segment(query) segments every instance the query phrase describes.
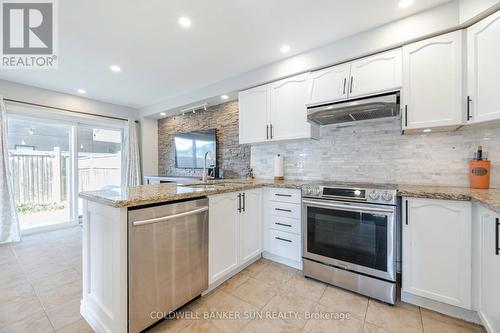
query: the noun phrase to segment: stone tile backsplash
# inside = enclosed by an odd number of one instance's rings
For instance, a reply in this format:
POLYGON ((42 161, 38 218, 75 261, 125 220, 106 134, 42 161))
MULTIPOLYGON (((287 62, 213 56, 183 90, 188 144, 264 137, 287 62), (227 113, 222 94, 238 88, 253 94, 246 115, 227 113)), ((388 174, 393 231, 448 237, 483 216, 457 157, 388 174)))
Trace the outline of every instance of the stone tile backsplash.
POLYGON ((218 167, 224 170, 226 178, 238 178, 245 177, 250 166, 250 146, 246 145, 239 145, 238 108, 238 102, 234 101, 210 107, 205 111, 199 111, 192 113, 164 118, 158 121, 158 169, 159 175, 178 176, 201 176, 202 169, 181 169, 175 168, 175 155, 174 138, 176 133, 186 132, 216 128, 217 151, 216 156, 218 167))
POLYGON ((390 183, 425 184, 459 186, 468 186, 468 172, 467 161, 472 158, 477 146, 481 144, 488 157, 492 162, 492 170, 491 187, 500 187, 500 129, 485 129, 465 127, 453 132, 436 132, 424 134, 401 135, 401 126, 399 118, 365 123, 358 123, 352 126, 336 128, 331 126, 321 128, 321 136, 319 140, 305 140, 254 145, 251 149, 251 165, 257 178, 272 178, 274 170, 274 156, 279 153, 283 155, 285 160, 285 178, 292 180, 352 181, 390 183))

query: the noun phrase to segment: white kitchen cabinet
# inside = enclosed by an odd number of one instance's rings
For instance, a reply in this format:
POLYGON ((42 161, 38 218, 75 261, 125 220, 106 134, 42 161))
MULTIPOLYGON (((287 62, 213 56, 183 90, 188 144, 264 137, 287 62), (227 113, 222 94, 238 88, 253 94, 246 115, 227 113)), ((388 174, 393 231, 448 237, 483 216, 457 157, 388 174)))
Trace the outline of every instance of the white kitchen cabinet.
POLYGON ((465 120, 464 111, 466 100, 463 94, 463 69, 465 63, 463 57, 463 32, 458 30, 453 32, 410 44, 403 47, 403 80, 402 99, 404 106, 403 129, 422 129, 434 127, 457 127, 463 124, 465 120))
POLYGON ((348 81, 348 94, 350 98, 372 95, 389 91, 398 90, 401 86, 401 70, 402 66, 401 59, 401 48, 377 54, 351 62, 350 77, 348 81))
POLYGON ((262 221, 263 217, 262 208, 262 189, 255 189, 242 192, 234 192, 209 196, 209 286, 228 278, 238 272, 241 267, 250 262, 260 255, 262 251, 262 221))
POLYGON ((270 123, 270 136, 271 140, 282 140, 318 137, 314 132, 312 127, 317 127, 307 122, 307 111, 306 106, 308 86, 309 73, 306 73, 272 83, 270 87, 271 92, 270 97, 271 102, 270 123))
POLYGON ((498 88, 500 85, 500 12, 496 12, 485 19, 473 25, 467 29, 467 72, 468 82, 467 87, 470 111, 472 118, 472 122, 481 122, 495 120, 500 120, 500 98, 498 98, 498 88))
POLYGON ((238 197, 237 193, 227 193, 209 197, 209 284, 210 284, 225 276, 238 267, 239 259, 239 224, 238 197))
POLYGON ((239 93, 239 144, 245 144, 259 142, 263 142, 269 139, 269 114, 270 106, 269 85, 265 85, 243 91, 239 93))
POLYGON ((403 207, 406 213, 403 219, 402 240, 403 261, 402 265, 402 291, 407 293, 467 309, 471 309, 471 203, 467 201, 455 201, 412 198, 403 198, 403 207))
POLYGON ((316 71, 311 73, 309 80, 309 87, 307 99, 307 105, 315 105, 347 99, 348 92, 347 87, 348 79, 350 71, 350 64, 346 63, 316 71))
POLYGON ((240 264, 244 264, 250 261, 262 252, 262 219, 263 215, 262 208, 262 190, 258 189, 253 190, 249 190, 242 193, 244 196, 242 200, 243 204, 242 211, 240 217, 240 253, 239 258, 240 264))
POLYGON ((476 289, 478 292, 478 312, 481 319, 488 332, 494 333, 500 333, 500 249, 498 249, 500 245, 498 239, 500 231, 500 215, 479 205, 477 216, 479 220, 475 222, 475 227, 479 228, 478 237, 474 238, 477 242, 474 244, 478 254, 474 258, 478 261, 474 266, 479 272, 476 282, 478 285, 476 289))

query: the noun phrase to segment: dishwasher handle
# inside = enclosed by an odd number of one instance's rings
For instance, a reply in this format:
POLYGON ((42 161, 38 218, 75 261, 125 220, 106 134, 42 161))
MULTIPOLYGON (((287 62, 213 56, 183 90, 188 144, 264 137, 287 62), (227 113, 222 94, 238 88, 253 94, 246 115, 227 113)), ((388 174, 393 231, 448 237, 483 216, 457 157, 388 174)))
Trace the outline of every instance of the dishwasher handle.
POLYGON ((133 222, 133 226, 138 226, 156 223, 170 221, 170 220, 184 217, 201 213, 207 211, 208 211, 209 207, 203 207, 201 208, 200 208, 185 212, 167 216, 163 217, 156 218, 144 220, 141 220, 133 222))

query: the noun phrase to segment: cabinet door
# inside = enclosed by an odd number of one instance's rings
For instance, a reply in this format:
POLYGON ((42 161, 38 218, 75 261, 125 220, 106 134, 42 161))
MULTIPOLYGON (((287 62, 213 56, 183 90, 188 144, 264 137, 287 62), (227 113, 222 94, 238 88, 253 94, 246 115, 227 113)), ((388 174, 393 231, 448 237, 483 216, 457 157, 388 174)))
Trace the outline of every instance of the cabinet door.
POLYGON ((229 193, 209 197, 209 285, 229 273, 238 266, 238 252, 239 248, 238 241, 239 235, 238 220, 239 216, 238 209, 238 193, 229 193))
POLYGON ((242 144, 265 142, 269 137, 268 127, 269 119, 269 85, 264 85, 244 91, 239 93, 239 143, 242 144))
POLYGON ((497 226, 499 216, 488 210, 484 209, 480 221, 480 255, 481 259, 480 264, 480 285, 479 312, 484 324, 487 328, 489 332, 500 332, 500 252, 497 252, 497 248, 500 244, 497 243, 497 237, 500 237, 500 226, 497 226))
POLYGON ((406 292, 463 308, 470 309, 471 299, 471 213, 470 202, 425 199, 405 198, 404 203, 407 207, 408 213, 403 222, 403 252, 402 289, 406 292))
POLYGON ((450 33, 407 45, 403 47, 403 80, 402 99, 405 106, 405 114, 403 118, 403 129, 414 129, 443 126, 458 126, 463 123, 463 113, 465 102, 463 95, 462 73, 463 65, 462 30, 450 33))
POLYGON ((240 252, 240 265, 244 264, 262 252, 262 231, 263 217, 261 188, 244 192, 243 206, 243 210, 240 216, 240 230, 239 234, 240 252))
POLYGON ((355 61, 351 63, 351 68, 348 88, 349 98, 377 94, 397 90, 401 87, 401 72, 402 68, 401 55, 401 49, 394 50, 378 54, 355 61))
POLYGON ((307 73, 275 82, 271 84, 271 110, 270 114, 272 130, 271 135, 272 140, 298 139, 311 137, 311 126, 307 121, 307 111, 306 107, 309 73, 307 73))
POLYGON ((317 71, 311 73, 309 81, 309 87, 307 103, 309 105, 320 104, 345 99, 347 98, 347 86, 350 67, 350 64, 344 64, 317 71))
POLYGON ((480 122, 500 119, 500 98, 498 98, 498 88, 500 85, 500 42, 500 12, 497 12, 467 29, 468 69, 468 94, 471 99, 470 106, 474 122, 480 122))

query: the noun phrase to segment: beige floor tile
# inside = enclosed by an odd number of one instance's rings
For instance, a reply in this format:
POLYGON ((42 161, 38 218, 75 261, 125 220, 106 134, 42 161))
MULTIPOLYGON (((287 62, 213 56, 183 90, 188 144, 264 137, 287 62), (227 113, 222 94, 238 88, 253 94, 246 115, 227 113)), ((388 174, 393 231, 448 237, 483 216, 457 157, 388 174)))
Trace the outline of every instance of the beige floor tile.
POLYGON ((263 320, 254 319, 248 324, 243 328, 242 333, 298 333, 302 330, 293 325, 281 320, 275 319, 269 319, 263 320))
POLYGON ((398 303, 394 306, 388 305, 374 300, 370 300, 366 317, 366 321, 394 333, 419 333, 423 331, 419 308, 403 303, 398 303))
POLYGON ((317 301, 321 298, 327 287, 324 283, 311 279, 305 277, 300 273, 298 274, 294 274, 289 281, 279 287, 284 291, 290 293, 294 293, 298 295, 312 300, 317 301))
POLYGON ((57 273, 61 272, 70 268, 72 268, 72 266, 62 258, 60 258, 45 264, 35 264, 27 266, 23 266, 23 267, 28 278, 32 281, 41 279, 57 273))
POLYGON ((57 306, 46 312, 52 324, 56 331, 80 320, 84 318, 80 314, 80 300, 73 300, 66 303, 61 303, 57 306))
POLYGON ((332 311, 341 312, 347 312, 363 320, 364 320, 368 306, 368 298, 364 296, 339 288, 331 286, 328 286, 322 296, 318 302, 326 307, 332 311))
MULTIPOLYGON (((44 312, 39 300, 32 288, 26 287, 24 284, 15 286, 18 290, 9 292, 8 300, 0 300, 0 328, 4 327, 11 324, 18 323, 22 321, 43 316, 44 312)), ((7 298, 4 293, 1 297, 7 298)))
POLYGON ((266 283, 274 287, 274 288, 278 288, 290 280, 294 274, 297 274, 297 271, 294 269, 283 265, 274 263, 270 263, 262 270, 258 273, 252 276, 253 277, 266 283))
POLYGON ((81 319, 56 331, 58 333, 91 333, 95 332, 92 329, 84 319, 81 319))
POLYGON ((0 267, 10 265, 17 263, 17 259, 14 253, 11 249, 10 245, 6 244, 2 244, 1 246, 0 244, 0 267))
POLYGON ((171 319, 167 320, 164 320, 152 328, 146 331, 149 333, 175 333, 180 332, 180 331, 195 322, 193 321, 195 320, 181 319, 171 319))
POLYGON ((253 277, 254 277, 267 267, 272 262, 266 259, 262 258, 257 261, 243 270, 243 273, 247 274, 253 277))
POLYGON ((181 330, 178 332, 185 333, 225 333, 225 332, 217 327, 212 321, 208 320, 197 320, 181 330))
MULTIPOLYGON (((16 285, 23 284, 28 284, 29 282, 23 269, 19 264, 16 263, 11 265, 4 265, 0 266, 0 295, 3 294, 3 291, 13 289, 16 285)), ((1 295, 0 298, 1 300, 1 295)))
POLYGON ((308 320, 304 328, 304 332, 311 333, 358 333, 362 331, 364 323, 364 321, 354 316, 344 317, 337 317, 335 312, 330 311, 326 306, 318 305, 315 310, 315 313, 321 314, 321 317, 308 320))
POLYGON ((457 319, 447 316, 440 314, 436 312, 425 309, 421 309, 422 319, 424 331, 426 333, 450 333, 454 332, 459 333, 482 333, 483 331, 480 326, 457 319))
POLYGON ((370 323, 365 322, 363 329, 363 333, 390 333, 390 332, 384 329, 374 325, 370 323))
POLYGON ((79 302, 82 297, 82 283, 81 278, 54 289, 43 291, 41 291, 38 295, 45 309, 49 310, 58 306, 61 304, 66 303, 72 301, 79 302))
POLYGON ((235 290, 242 284, 247 281, 250 277, 250 275, 244 271, 243 271, 241 272, 240 272, 236 275, 232 277, 219 286, 217 289, 222 290, 226 292, 231 292, 235 290))
POLYGON ((32 284, 36 292, 39 293, 52 290, 60 287, 72 282, 81 281, 81 275, 74 269, 73 268, 48 276, 48 277, 32 281, 32 284))
POLYGON ((249 278, 249 279, 232 292, 230 293, 241 299, 255 306, 260 309, 268 303, 272 297, 273 297, 277 294, 276 289, 265 283, 259 280, 253 278, 249 278))
POLYGON ((17 322, 1 329, 0 328, 0 333, 50 333, 55 332, 48 318, 45 313, 38 316, 29 317, 23 320, 17 322))
POLYGON ((286 322, 293 325, 298 328, 303 328, 307 320, 306 317, 306 313, 310 313, 314 312, 316 304, 315 302, 296 295, 282 292, 278 292, 278 294, 271 299, 268 303, 262 310, 265 311, 271 311, 285 313, 290 313, 291 317, 283 319, 286 322))

